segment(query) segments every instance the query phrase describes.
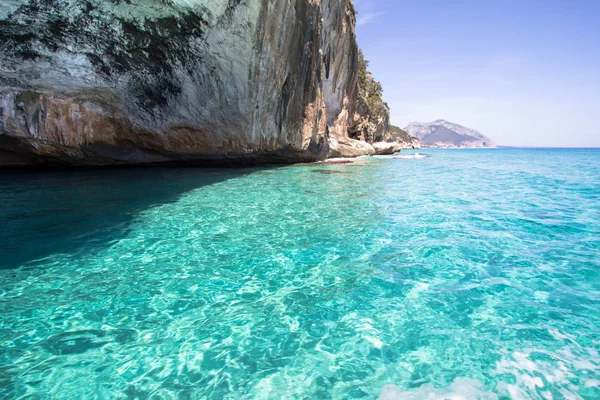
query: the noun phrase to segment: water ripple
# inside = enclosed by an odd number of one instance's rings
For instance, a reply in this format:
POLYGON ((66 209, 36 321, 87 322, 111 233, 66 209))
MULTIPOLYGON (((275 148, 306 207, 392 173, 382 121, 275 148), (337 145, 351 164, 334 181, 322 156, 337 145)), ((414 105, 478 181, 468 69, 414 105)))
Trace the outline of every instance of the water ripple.
POLYGON ((310 398, 379 398, 384 399, 461 398, 600 398, 600 152, 539 150, 457 151, 420 151, 433 156, 420 159, 383 157, 362 159, 356 164, 298 166, 259 171, 146 170, 142 173, 113 171, 39 177, 32 180, 1 180, 2 213, 23 245, 44 243, 43 252, 10 254, 15 239, 2 236, 3 259, 15 268, 0 270, 0 396, 8 398, 177 398, 181 399, 310 398), (22 208, 33 199, 51 199, 41 210, 22 208), (68 218, 68 210, 76 205, 89 208, 68 218), (141 201, 145 193, 156 199, 141 201))

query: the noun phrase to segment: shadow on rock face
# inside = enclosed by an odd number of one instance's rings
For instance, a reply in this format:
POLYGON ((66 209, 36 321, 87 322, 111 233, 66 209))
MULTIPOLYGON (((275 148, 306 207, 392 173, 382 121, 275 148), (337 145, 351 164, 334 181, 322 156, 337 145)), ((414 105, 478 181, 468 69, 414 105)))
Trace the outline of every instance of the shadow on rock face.
POLYGON ((40 172, 36 171, 5 171, 0 174, 0 220, 2 224, 0 231, 0 269, 11 269, 21 267, 32 261, 59 253, 71 252, 82 246, 104 246, 124 235, 139 212, 152 207, 175 201, 185 192, 265 169, 261 168, 211 169, 155 167, 157 168, 143 168, 40 172))

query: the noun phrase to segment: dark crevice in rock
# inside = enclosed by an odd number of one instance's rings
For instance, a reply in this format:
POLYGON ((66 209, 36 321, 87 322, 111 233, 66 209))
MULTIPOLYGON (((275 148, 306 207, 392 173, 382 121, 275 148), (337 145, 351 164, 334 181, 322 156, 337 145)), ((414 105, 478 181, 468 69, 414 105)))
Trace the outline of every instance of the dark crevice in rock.
POLYGON ((331 59, 331 51, 329 48, 328 50, 325 57, 324 58, 325 69, 326 79, 329 79, 330 75, 331 59))
POLYGON ((280 92, 280 96, 278 104, 277 117, 277 125, 279 129, 279 133, 281 134, 283 128, 283 124, 286 119, 287 115, 287 111, 291 95, 291 77, 289 73, 282 87, 280 92))

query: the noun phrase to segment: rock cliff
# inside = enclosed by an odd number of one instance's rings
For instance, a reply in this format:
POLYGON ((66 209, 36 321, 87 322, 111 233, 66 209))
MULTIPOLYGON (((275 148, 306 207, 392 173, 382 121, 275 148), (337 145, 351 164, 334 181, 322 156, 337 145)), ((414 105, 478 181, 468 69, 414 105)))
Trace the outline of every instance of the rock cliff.
POLYGON ((76 0, 66 1, 12 0, 0 4, 0 165, 113 165, 172 161, 217 162, 290 162, 319 160, 328 156, 330 141, 345 140, 353 121, 357 90, 358 49, 354 33, 355 15, 351 0, 76 0))

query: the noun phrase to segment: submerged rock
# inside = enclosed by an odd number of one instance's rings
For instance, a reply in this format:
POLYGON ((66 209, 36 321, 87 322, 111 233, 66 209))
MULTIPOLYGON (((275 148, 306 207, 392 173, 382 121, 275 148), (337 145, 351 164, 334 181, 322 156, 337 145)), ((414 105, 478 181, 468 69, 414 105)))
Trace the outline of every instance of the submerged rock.
POLYGON ((0 165, 110 165, 184 161, 211 163, 224 162, 295 162, 321 160, 329 155, 330 142, 346 142, 356 103, 358 50, 354 33, 355 13, 350 0, 270 0, 178 0, 167 2, 156 0, 72 0, 68 2, 34 2, 27 0, 13 0, 0 4, 0 121, 0 165))
POLYGON ((311 172, 317 173, 329 175, 344 174, 349 174, 351 173, 347 171, 331 170, 326 170, 320 169, 318 170, 314 170, 311 172))

